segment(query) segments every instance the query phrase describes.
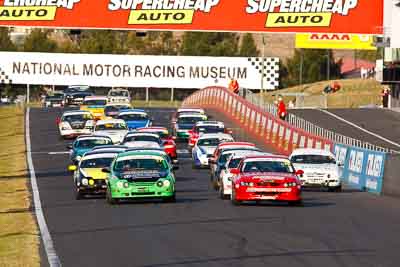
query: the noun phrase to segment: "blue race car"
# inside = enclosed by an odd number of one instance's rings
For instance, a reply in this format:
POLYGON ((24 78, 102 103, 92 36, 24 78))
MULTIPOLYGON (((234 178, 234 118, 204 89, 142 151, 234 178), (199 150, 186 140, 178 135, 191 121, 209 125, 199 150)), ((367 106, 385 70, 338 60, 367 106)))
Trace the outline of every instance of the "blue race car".
POLYGON ((70 158, 73 164, 78 164, 83 155, 87 152, 91 150, 95 147, 108 145, 112 145, 113 143, 112 139, 110 137, 106 136, 86 135, 85 135, 78 137, 72 144, 67 146, 67 148, 71 150, 70 154, 70 158))
POLYGON ((144 110, 136 109, 131 109, 129 110, 124 110, 120 112, 117 118, 125 121, 130 131, 131 130, 136 129, 136 128, 149 127, 153 124, 149 116, 144 110))

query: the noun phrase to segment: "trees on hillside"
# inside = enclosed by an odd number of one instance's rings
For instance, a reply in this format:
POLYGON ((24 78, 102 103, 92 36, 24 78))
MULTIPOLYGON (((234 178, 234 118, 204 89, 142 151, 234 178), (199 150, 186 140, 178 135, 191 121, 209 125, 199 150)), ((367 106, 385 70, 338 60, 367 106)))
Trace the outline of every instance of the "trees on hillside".
POLYGON ((16 48, 14 44, 12 42, 9 35, 9 31, 8 28, 0 28, 0 51, 12 51, 16 50, 16 48))
POLYGON ((51 32, 47 30, 37 29, 33 29, 30 34, 26 37, 24 42, 23 49, 26 52, 56 52, 58 47, 57 48, 57 43, 49 38, 49 33, 51 32))
POLYGON ((201 32, 186 32, 183 37, 182 44, 180 51, 180 54, 188 56, 237 56, 238 43, 239 39, 237 35, 233 33, 223 33, 201 32))
POLYGON ((238 56, 249 57, 255 57, 259 56, 259 52, 257 49, 257 47, 254 39, 252 34, 250 33, 246 33, 243 37, 242 42, 241 42, 239 51, 238 56))
POLYGON ((335 79, 340 77, 340 63, 334 61, 332 50, 312 49, 304 49, 302 50, 296 50, 293 57, 287 60, 286 64, 285 64, 282 69, 285 70, 281 72, 281 86, 289 86, 296 85, 300 84, 300 80, 304 84, 328 79, 328 72, 330 79, 335 79), (302 76, 300 79, 300 69, 302 65, 302 76), (329 62, 329 68, 328 65, 328 60, 329 62))

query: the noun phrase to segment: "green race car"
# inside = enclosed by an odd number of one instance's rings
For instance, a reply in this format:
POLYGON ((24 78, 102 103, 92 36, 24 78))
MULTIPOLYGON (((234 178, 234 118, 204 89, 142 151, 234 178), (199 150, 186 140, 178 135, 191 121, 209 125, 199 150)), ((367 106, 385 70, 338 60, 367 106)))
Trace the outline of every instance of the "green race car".
POLYGON ((173 168, 169 162, 167 156, 163 155, 158 152, 146 151, 128 151, 118 155, 113 162, 110 168, 103 168, 103 172, 108 173, 106 199, 111 204, 115 204, 124 199, 161 199, 167 202, 175 202, 175 177, 173 173, 173 168))

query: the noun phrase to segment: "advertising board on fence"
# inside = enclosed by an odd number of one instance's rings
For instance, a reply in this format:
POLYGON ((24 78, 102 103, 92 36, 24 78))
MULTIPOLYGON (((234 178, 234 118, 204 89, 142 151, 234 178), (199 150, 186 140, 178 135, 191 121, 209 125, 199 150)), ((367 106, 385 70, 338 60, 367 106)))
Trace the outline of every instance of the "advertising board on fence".
POLYGON ((242 87, 260 90, 262 83, 266 89, 276 89, 279 84, 279 58, 215 57, 154 56, 116 55, 81 54, 33 53, 0 52, 0 83, 58 85, 74 85, 78 84, 107 87, 115 86, 134 87, 187 88, 203 88, 210 85, 227 86, 231 77, 237 79, 242 87))
POLYGON ((370 192, 379 194, 382 192, 384 169, 386 154, 381 152, 378 152, 337 144, 335 146, 335 152, 337 160, 341 168, 342 180, 352 187, 370 192))
POLYGON ((296 1, 290 0, 173 0, 98 0, 94 1, 78 0, 0 0, 0 25, 9 26, 28 26, 85 29, 83 28, 114 29, 169 30, 255 32, 308 32, 376 34, 382 33, 383 15, 383 0, 300 0, 296 1))
POLYGON ((373 35, 342 34, 334 34, 302 33, 298 33, 296 36, 296 48, 324 49, 346 49, 369 50, 377 50, 373 43, 373 35))

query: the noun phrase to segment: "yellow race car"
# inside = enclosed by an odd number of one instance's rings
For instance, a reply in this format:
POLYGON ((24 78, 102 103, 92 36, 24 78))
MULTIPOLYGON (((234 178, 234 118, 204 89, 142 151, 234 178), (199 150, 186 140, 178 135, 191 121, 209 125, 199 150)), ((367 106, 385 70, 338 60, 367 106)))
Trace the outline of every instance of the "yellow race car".
POLYGON ((101 120, 106 118, 104 110, 107 104, 107 97, 103 96, 86 96, 84 100, 82 105, 80 107, 81 110, 86 110, 90 112, 95 120, 101 120))

